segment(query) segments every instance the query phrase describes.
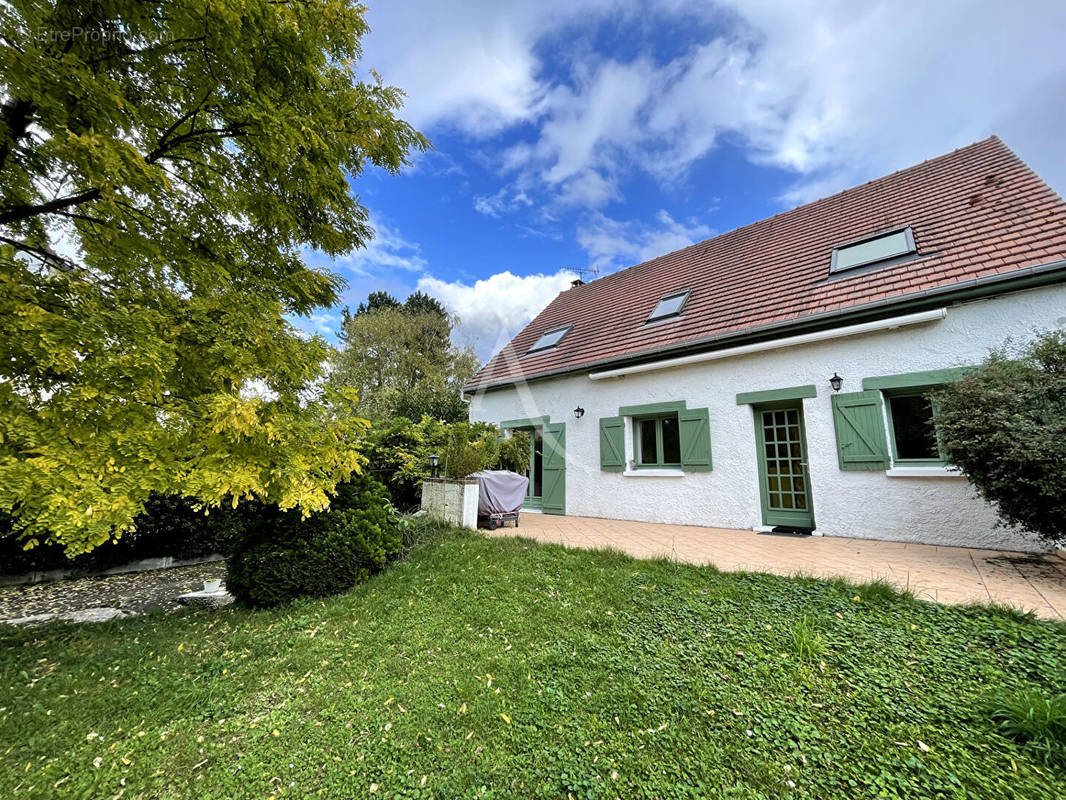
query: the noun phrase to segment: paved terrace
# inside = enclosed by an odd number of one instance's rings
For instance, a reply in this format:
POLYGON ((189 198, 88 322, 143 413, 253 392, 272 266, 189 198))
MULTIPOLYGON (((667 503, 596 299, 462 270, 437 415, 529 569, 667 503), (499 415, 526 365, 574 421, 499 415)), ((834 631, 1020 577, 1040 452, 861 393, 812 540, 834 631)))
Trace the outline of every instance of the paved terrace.
POLYGON ((517 530, 509 527, 488 534, 507 536, 516 534, 540 541, 584 548, 613 548, 640 558, 664 556, 695 564, 712 564, 722 571, 757 571, 785 575, 804 574, 822 577, 840 576, 857 581, 883 579, 914 592, 920 598, 945 603, 996 602, 1035 612, 1040 617, 1066 621, 1066 559, 1059 554, 1031 555, 1022 553, 834 537, 790 537, 759 535, 750 531, 524 513, 517 530))

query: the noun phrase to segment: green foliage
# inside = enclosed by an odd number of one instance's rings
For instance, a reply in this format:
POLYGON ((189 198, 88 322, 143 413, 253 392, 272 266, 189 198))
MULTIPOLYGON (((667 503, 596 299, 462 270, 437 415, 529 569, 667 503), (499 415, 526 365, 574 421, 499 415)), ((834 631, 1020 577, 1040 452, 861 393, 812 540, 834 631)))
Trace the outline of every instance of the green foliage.
MULTIPOLYGON (((430 475, 429 456, 435 453, 440 457, 438 475, 451 478, 461 478, 482 469, 515 469, 515 462, 506 460, 507 440, 501 441, 501 432, 496 426, 485 423, 443 423, 434 418, 424 417, 417 423, 402 418, 372 429, 366 439, 365 448, 370 472, 385 483, 396 507, 404 511, 418 508, 420 482, 430 475)), ((526 458, 528 462, 529 438, 525 437, 526 458)))
POLYGON ((1066 418, 1066 331, 1053 331, 1042 334, 1018 352, 1004 350, 992 354, 976 372, 936 392, 938 436, 951 462, 961 468, 981 496, 994 505, 1003 523, 1031 531, 1050 543, 1066 540, 1066 418))
POLYGON ((989 703, 988 710, 990 716, 1004 735, 1025 743, 1049 756, 1066 756, 1066 694, 1048 695, 1036 689, 1027 689, 1011 693, 1002 693, 989 703))
POLYGON ((249 606, 266 607, 279 605, 301 597, 321 597, 345 591, 385 567, 388 560, 401 552, 403 545, 401 524, 381 483, 365 475, 339 486, 336 498, 328 511, 317 512, 304 519, 299 513, 268 507, 252 518, 244 534, 237 542, 232 556, 228 559, 226 585, 239 601, 249 606))
POLYGON ((360 40, 367 30, 364 7, 348 0, 282 3, 263 0, 175 0, 164 5, 118 0, 84 3, 17 0, 0 12, 0 349, 0 508, 15 513, 24 543, 57 542, 75 556, 129 530, 151 492, 178 494, 212 505, 254 497, 304 511, 325 508, 330 491, 359 465, 356 438, 362 428, 350 391, 318 387, 332 350, 321 338, 302 338, 286 319, 335 302, 342 283, 337 276, 307 266, 301 254, 313 249, 335 257, 365 244, 372 235, 366 210, 350 194, 349 180, 370 164, 397 173, 427 140, 397 117, 402 92, 359 77, 360 40))
POLYGON ((500 455, 499 432, 495 427, 481 423, 457 423, 448 427, 440 464, 444 477, 454 479, 463 478, 497 464, 500 455))
MULTIPOLYGON (((369 294, 368 299, 364 302, 360 302, 354 315, 360 315, 385 310, 398 310, 402 309, 402 305, 399 301, 386 291, 374 291, 369 294)), ((345 327, 351 317, 348 309, 346 306, 342 311, 342 318, 345 327)))
POLYGON ((437 300, 420 292, 413 293, 403 305, 385 292, 375 292, 351 314, 345 310, 343 328, 344 347, 336 359, 332 376, 333 385, 353 387, 360 397, 359 412, 377 423, 400 417, 419 419, 426 415, 448 422, 458 422, 467 419, 467 406, 462 402, 461 389, 478 369, 478 359, 470 348, 461 348, 450 343, 454 321, 437 300))
POLYGON ((524 475, 529 469, 532 452, 532 441, 530 436, 526 431, 516 430, 510 432, 508 436, 499 442, 499 468, 513 471, 524 475))
POLYGON ((1066 771, 1052 768, 1032 745, 1001 735, 982 708, 991 686, 1008 694, 1035 691, 1050 697, 1066 687, 1066 628, 1056 623, 1020 620, 986 608, 958 608, 923 602, 855 603, 860 586, 758 574, 721 573, 709 568, 538 544, 522 539, 490 539, 417 520, 430 542, 346 594, 262 611, 235 610, 134 618, 103 624, 0 631, 0 794, 32 798, 111 798, 128 785, 147 798, 365 797, 370 798, 626 798, 765 800, 769 798, 914 798, 1058 800, 1066 795, 1066 771), (803 661, 791 648, 794 622, 806 614, 827 643, 819 662, 803 661))
POLYGON ((818 631, 809 615, 803 615, 793 626, 791 636, 791 650, 801 661, 816 662, 824 655, 826 646, 824 637, 818 631))
POLYGON ((404 304, 404 308, 408 313, 415 314, 434 314, 442 318, 448 318, 447 312, 443 305, 435 298, 420 291, 417 291, 408 296, 404 304))

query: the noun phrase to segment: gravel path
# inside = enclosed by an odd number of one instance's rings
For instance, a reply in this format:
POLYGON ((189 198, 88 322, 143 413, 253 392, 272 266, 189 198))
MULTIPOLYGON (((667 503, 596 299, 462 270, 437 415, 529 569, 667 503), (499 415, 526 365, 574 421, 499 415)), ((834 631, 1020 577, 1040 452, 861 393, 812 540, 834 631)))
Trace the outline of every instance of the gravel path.
POLYGON ((204 579, 225 578, 225 562, 219 561, 190 566, 98 577, 91 577, 29 585, 0 587, 0 620, 19 618, 51 613, 59 614, 93 608, 107 607, 116 608, 128 614, 138 614, 155 609, 173 610, 178 608, 177 597, 183 593, 202 589, 204 579))

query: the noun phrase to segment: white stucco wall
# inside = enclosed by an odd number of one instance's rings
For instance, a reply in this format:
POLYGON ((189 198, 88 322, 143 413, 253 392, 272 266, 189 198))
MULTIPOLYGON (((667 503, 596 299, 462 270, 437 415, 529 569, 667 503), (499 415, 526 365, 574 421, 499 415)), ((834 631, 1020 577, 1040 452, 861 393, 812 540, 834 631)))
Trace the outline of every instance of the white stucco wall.
POLYGON ((748 529, 762 526, 752 407, 736 405, 736 393, 815 384, 819 396, 803 401, 816 529, 819 534, 1015 550, 1042 550, 1033 538, 996 526, 995 515, 962 477, 890 477, 884 472, 841 471, 838 465, 828 379, 835 371, 845 378, 842 392, 861 391, 862 378, 975 364, 1010 337, 1022 342, 1038 330, 1066 326, 1066 286, 1058 285, 950 307, 946 318, 938 322, 593 382, 585 373, 474 395, 470 407, 470 419, 494 422, 543 416, 566 423, 566 512, 575 515, 748 529), (714 472, 685 473, 683 477, 640 477, 600 471, 598 419, 616 415, 620 406, 683 400, 691 407, 709 407, 714 472), (587 413, 575 420, 573 409, 580 404, 587 413))

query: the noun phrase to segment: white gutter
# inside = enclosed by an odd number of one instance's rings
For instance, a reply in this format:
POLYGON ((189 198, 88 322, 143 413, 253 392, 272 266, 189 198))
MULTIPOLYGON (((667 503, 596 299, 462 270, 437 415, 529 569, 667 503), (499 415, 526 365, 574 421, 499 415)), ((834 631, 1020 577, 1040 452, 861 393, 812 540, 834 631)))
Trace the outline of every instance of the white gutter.
POLYGON ((672 368, 770 350, 790 347, 884 330, 939 321, 947 316, 947 307, 933 310, 805 334, 663 360, 609 370, 589 373, 590 380, 600 380, 623 377, 627 375, 672 368))

